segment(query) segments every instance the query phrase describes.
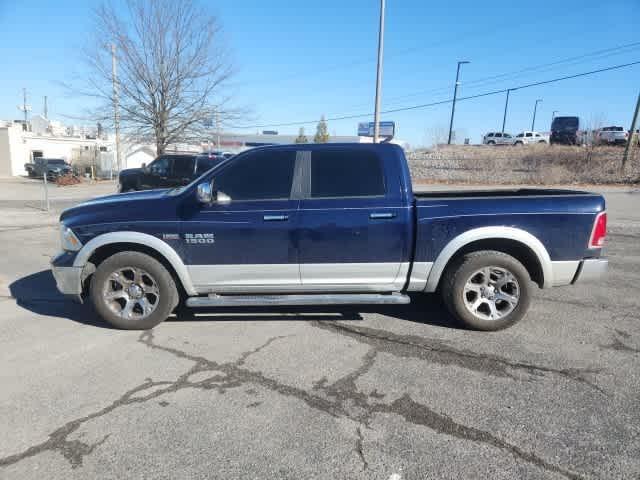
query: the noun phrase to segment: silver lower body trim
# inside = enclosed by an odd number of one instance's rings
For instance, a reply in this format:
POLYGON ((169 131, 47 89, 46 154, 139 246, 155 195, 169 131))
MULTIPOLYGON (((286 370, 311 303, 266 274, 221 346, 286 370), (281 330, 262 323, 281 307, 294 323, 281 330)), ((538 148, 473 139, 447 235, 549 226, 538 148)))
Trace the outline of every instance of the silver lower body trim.
POLYGON ((433 265, 433 262, 414 262, 407 290, 410 291, 424 291, 426 287, 429 274, 433 265))
POLYGON ((52 266, 51 270, 56 282, 57 289, 63 294, 68 295, 80 296, 82 292, 82 279, 83 267, 58 267, 52 266))
POLYGON ((579 260, 575 261, 555 261, 551 262, 552 268, 552 279, 551 286, 556 286, 571 285, 580 264, 579 260))
POLYGON ((206 297, 192 297, 187 299, 186 303, 187 307, 221 307, 244 306, 262 306, 285 305, 293 306, 316 305, 395 304, 410 304, 410 297, 399 293, 390 294, 319 294, 297 295, 262 295, 258 296, 238 295, 210 295, 206 297))
POLYGON ((587 259, 582 261, 573 283, 581 283, 599 280, 606 276, 608 269, 608 260, 603 258, 597 259, 587 259))
POLYGON ((191 265, 187 267, 190 276, 197 293, 254 293, 271 292, 275 293, 292 292, 389 292, 400 291, 405 284, 409 266, 408 262, 393 262, 373 263, 338 263, 316 264, 307 263, 297 264, 244 264, 222 265, 191 265))

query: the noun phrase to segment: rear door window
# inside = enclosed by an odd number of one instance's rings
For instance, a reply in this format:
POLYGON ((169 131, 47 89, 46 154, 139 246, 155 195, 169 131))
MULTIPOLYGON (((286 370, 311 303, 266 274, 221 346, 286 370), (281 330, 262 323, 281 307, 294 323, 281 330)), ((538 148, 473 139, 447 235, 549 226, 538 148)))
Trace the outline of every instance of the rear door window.
POLYGON ((384 196, 385 192, 384 174, 381 160, 373 151, 346 150, 333 149, 325 151, 316 151, 312 153, 311 166, 311 198, 357 197, 384 196))
POLYGON ((191 177, 194 173, 194 156, 173 156, 173 175, 176 177, 191 177))

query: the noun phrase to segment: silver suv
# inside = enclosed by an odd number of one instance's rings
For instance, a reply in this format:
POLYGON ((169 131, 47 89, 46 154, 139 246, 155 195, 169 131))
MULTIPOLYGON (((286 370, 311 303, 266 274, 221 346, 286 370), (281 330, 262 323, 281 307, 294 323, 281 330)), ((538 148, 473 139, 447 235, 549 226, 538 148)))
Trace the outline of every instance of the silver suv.
POLYGON ((609 126, 611 127, 606 127, 596 130, 594 139, 596 144, 626 144, 628 138, 628 134, 623 127, 609 126))
POLYGON ((544 144, 549 143, 549 138, 541 133, 533 131, 525 131, 516 135, 514 143, 516 145, 540 144, 544 144))
POLYGON ((508 133, 494 132, 490 132, 483 136, 483 144, 490 145, 513 145, 515 141, 514 137, 508 133))

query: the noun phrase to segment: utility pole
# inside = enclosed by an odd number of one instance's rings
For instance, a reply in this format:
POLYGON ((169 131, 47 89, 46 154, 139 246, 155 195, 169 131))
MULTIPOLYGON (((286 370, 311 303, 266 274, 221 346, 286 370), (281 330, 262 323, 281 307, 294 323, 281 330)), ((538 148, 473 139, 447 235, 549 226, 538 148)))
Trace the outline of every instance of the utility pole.
POLYGON ((385 11, 385 0, 380 0, 380 14, 379 21, 378 44, 376 79, 375 101, 374 122, 374 133, 373 142, 378 143, 379 139, 380 109, 381 97, 383 61, 384 37, 385 11))
POLYGON ((540 99, 537 99, 534 106, 532 122, 531 131, 534 131, 535 127, 535 123, 537 108, 538 103, 540 103, 544 100, 540 99))
POLYGON ((23 103, 24 121, 26 126, 26 124, 28 119, 27 116, 28 111, 27 106, 27 97, 26 88, 23 88, 23 103))
POLYGON ((111 46, 112 64, 112 74, 113 96, 114 119, 114 123, 116 147, 116 162, 118 171, 122 169, 121 160, 120 133, 119 99, 118 97, 119 93, 119 86, 117 76, 116 44, 112 42, 111 46))
POLYGON ((507 89, 507 92, 504 110, 503 120, 502 127, 502 132, 504 135, 506 121, 508 105, 509 101, 510 92, 515 90, 517 89, 507 89))
POLYGON ((28 117, 28 113, 31 109, 31 106, 27 104, 27 93, 26 88, 23 88, 23 104, 18 106, 17 108, 21 111, 23 112, 24 118, 24 129, 28 131, 27 125, 28 117))
POLYGON ((220 131, 219 112, 216 108, 215 113, 216 132, 217 138, 216 144, 218 150, 221 150, 220 141, 220 131))
MULTIPOLYGON (((635 132, 639 114, 640 112, 640 92, 636 104, 635 111, 633 116, 630 130, 629 135, 625 149, 623 157, 622 166, 623 170, 627 161, 631 145, 634 138, 634 132, 635 132)), ((639 133, 637 140, 640 141, 640 135, 639 133)))
POLYGON ((47 100, 47 96, 44 96, 44 116, 47 120, 48 118, 48 113, 47 100))
POLYGON ((468 61, 457 61, 457 68, 453 99, 451 115, 449 131, 447 144, 451 144, 453 123, 454 119, 455 107, 457 97, 457 93, 458 87, 460 83, 459 80, 460 68, 462 64, 466 64, 471 63, 468 61))

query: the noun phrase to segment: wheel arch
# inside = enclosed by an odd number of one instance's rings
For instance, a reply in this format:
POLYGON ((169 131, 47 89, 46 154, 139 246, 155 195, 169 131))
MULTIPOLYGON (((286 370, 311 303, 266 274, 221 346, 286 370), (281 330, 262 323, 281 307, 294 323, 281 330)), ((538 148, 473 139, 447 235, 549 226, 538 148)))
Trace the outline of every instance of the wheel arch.
POLYGON ((187 268, 178 254, 171 246, 157 237, 139 232, 129 232, 125 231, 106 233, 98 236, 89 241, 78 253, 73 263, 73 267, 84 267, 89 264, 97 265, 110 255, 122 251, 136 251, 147 254, 159 261, 168 269, 176 281, 178 288, 182 289, 186 294, 192 296, 197 294, 193 286, 187 268))
POLYGON ((522 263, 528 271, 533 281, 543 288, 550 286, 553 280, 552 265, 548 252, 538 238, 526 231, 511 227, 482 227, 464 232, 453 239, 442 249, 430 270, 425 291, 430 292, 436 291, 445 270, 451 263, 461 256, 473 251, 484 250, 495 250, 511 255, 522 263))

